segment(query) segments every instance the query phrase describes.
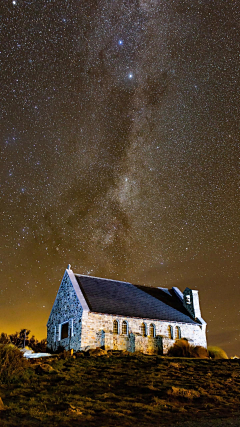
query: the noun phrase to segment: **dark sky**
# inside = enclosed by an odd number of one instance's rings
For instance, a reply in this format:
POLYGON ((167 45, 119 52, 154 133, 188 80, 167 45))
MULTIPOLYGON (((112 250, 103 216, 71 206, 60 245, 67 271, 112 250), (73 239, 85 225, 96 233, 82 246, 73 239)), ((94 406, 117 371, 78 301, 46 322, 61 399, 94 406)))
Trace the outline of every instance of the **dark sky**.
POLYGON ((110 0, 2 0, 1 47, 2 66, 1 97, 1 188, 0 222, 1 240, 0 329, 8 333, 27 327, 39 338, 46 336, 46 323, 65 268, 71 263, 73 272, 130 281, 134 283, 168 287, 177 286, 183 291, 186 286, 199 290, 202 314, 208 324, 208 343, 221 346, 231 355, 240 354, 239 227, 239 157, 240 1, 204 0, 110 0))

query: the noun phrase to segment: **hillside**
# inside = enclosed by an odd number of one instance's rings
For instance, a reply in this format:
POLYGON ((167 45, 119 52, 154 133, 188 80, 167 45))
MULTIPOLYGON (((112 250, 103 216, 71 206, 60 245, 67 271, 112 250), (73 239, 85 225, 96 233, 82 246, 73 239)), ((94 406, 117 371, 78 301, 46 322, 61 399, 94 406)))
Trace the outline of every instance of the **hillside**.
POLYGON ((0 426, 80 426, 122 426, 168 426, 175 425, 189 427, 201 426, 239 425, 240 415, 238 411, 240 403, 240 360, 219 360, 170 358, 158 356, 149 356, 117 352, 109 352, 100 356, 80 353, 73 357, 63 355, 39 361, 28 361, 21 380, 16 378, 11 384, 0 384, 0 394, 5 408, 0 411, 0 426))

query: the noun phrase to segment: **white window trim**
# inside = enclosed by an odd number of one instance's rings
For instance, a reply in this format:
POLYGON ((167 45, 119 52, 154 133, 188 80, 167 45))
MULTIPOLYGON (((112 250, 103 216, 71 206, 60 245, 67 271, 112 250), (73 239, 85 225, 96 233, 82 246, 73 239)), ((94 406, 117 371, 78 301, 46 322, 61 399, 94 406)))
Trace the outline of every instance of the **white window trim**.
POLYGON ((56 340, 61 341, 61 324, 62 326, 61 322, 58 326, 58 339, 56 340))
POLYGON ((69 320, 69 324, 72 326, 70 326, 71 328, 71 337, 75 336, 74 335, 73 330, 73 318, 69 320))

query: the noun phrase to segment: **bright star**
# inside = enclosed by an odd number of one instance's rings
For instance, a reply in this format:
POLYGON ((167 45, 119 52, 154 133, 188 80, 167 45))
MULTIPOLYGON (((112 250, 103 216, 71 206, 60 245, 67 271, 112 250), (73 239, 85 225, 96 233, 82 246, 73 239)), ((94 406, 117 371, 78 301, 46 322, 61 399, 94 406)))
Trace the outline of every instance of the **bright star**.
POLYGON ((119 45, 123 45, 123 41, 121 40, 119 40, 118 43, 119 45))
POLYGON ((16 0, 13 0, 12 3, 14 5, 16 5, 16 0))
POLYGON ((133 74, 131 73, 130 72, 128 76, 131 80, 133 78, 133 74))

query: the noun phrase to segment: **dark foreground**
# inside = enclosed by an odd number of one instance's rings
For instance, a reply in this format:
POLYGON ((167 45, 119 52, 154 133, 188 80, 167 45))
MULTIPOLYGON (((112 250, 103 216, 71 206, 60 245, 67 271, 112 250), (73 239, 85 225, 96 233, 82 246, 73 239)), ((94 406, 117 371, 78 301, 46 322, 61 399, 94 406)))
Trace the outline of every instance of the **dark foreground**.
POLYGON ((0 385, 0 394, 5 408, 0 411, 0 426, 79 426, 83 427, 102 426, 134 426, 143 427, 160 426, 197 427, 240 426, 240 360, 219 360, 167 358, 152 356, 107 353, 109 354, 95 357, 81 354, 76 358, 56 359, 29 362, 30 366, 24 373, 23 380, 7 385, 0 385))

